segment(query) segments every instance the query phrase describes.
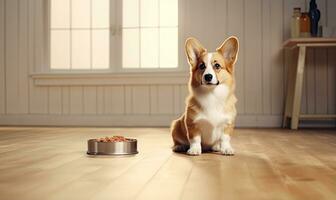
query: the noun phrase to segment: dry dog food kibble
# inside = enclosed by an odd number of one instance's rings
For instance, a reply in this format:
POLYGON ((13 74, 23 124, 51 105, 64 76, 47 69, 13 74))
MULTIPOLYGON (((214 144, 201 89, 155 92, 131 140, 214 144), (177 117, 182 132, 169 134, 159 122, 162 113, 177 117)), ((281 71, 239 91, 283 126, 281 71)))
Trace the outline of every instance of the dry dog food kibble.
POLYGON ((96 139, 98 142, 124 142, 132 140, 127 138, 126 138, 122 136, 111 136, 113 137, 108 137, 96 139))

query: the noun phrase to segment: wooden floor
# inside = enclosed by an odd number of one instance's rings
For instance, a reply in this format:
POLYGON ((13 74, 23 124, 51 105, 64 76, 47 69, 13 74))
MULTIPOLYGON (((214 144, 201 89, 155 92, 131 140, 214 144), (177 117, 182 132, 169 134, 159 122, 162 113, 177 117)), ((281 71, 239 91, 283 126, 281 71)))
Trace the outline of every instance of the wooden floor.
POLYGON ((288 130, 274 129, 238 129, 232 140, 237 155, 228 157, 209 153, 196 157, 172 153, 170 149, 171 141, 168 129, 163 128, 29 128, 0 127, 0 200, 53 200, 120 199, 170 199, 212 200, 225 199, 273 199, 301 199, 309 200, 336 199, 336 130, 302 130, 294 132, 288 130), (117 135, 133 136, 139 140, 139 154, 131 157, 91 157, 86 155, 86 139, 104 136, 117 135))

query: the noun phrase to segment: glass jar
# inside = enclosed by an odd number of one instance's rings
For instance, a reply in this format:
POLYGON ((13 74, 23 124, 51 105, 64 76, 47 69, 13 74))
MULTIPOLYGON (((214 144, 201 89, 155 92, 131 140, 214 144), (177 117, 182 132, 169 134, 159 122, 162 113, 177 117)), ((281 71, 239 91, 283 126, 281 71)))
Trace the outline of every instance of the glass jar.
POLYGON ((291 21, 291 36, 292 38, 296 38, 300 37, 300 25, 301 9, 299 8, 294 8, 293 13, 293 15, 291 21))
POLYGON ((308 12, 304 12, 304 14, 303 12, 300 18, 300 36, 303 37, 311 37, 310 28, 310 21, 309 14, 308 12))

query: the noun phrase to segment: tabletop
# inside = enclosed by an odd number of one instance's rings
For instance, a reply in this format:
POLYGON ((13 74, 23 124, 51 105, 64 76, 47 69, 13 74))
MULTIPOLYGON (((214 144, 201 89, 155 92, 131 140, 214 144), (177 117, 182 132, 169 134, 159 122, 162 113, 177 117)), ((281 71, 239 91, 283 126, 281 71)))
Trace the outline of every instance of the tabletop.
POLYGON ((292 48, 301 44, 301 45, 314 46, 314 44, 318 44, 318 46, 328 46, 331 44, 335 45, 336 43, 336 37, 329 38, 321 37, 311 37, 309 38, 291 38, 286 40, 283 45, 286 48, 292 48))

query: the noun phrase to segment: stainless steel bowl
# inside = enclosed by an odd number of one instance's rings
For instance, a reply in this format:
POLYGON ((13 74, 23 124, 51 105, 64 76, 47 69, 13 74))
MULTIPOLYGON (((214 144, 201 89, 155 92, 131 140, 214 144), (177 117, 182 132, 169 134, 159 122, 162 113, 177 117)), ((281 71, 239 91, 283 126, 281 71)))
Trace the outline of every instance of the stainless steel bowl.
POLYGON ((137 141, 136 139, 132 139, 128 141, 122 142, 99 142, 95 139, 92 139, 88 140, 88 149, 87 154, 92 155, 127 155, 136 154, 138 153, 137 148, 137 141))

